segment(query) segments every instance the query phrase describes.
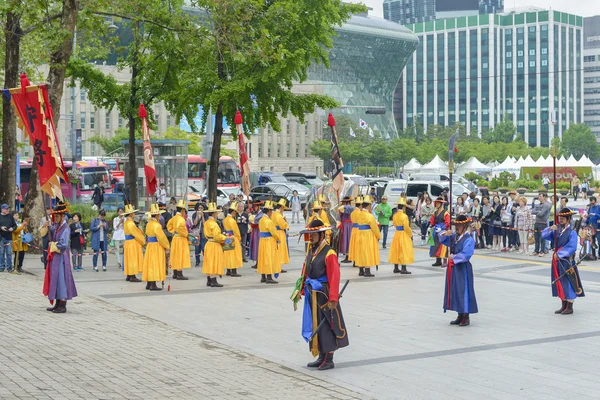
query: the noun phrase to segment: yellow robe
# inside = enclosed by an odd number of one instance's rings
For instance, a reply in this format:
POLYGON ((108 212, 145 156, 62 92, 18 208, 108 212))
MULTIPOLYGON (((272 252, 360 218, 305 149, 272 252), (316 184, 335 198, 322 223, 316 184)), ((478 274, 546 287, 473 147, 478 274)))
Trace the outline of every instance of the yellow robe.
POLYGON ((224 256, 224 264, 226 269, 235 269, 242 268, 243 264, 242 252, 241 245, 241 235, 235 218, 230 215, 228 215, 223 222, 225 232, 224 233, 228 236, 233 235, 235 246, 233 250, 225 251, 223 252, 224 256))
POLYGON ((395 229, 396 229, 388 257, 388 261, 392 264, 408 265, 414 263, 414 254, 412 238, 412 229, 411 229, 408 217, 403 211, 397 211, 393 218, 393 224, 395 229))
MULTIPOLYGON (((29 245, 25 243, 22 243, 22 234, 24 230, 25 227, 22 222, 21 225, 19 225, 17 229, 12 232, 12 251, 15 252, 27 252, 29 248, 29 245)), ((24 231, 26 232, 30 231, 28 229, 24 231)))
POLYGON ((166 255, 165 250, 170 248, 169 242, 159 222, 152 218, 151 218, 146 226, 146 235, 148 238, 148 242, 144 256, 143 264, 142 279, 143 281, 152 282, 157 282, 164 281, 166 274, 166 255), (158 242, 151 242, 152 238, 156 238, 158 242))
MULTIPOLYGON (((307 229, 310 225, 312 221, 316 219, 321 220, 321 217, 318 215, 314 213, 308 218, 306 226, 307 229)), ((310 243, 310 235, 308 234, 304 234, 304 240, 306 243, 310 243)))
POLYGON ((357 223, 359 224, 358 239, 358 245, 355 260, 355 267, 373 267, 380 264, 380 259, 378 240, 382 237, 374 215, 366 209, 363 209, 358 215, 357 223))
MULTIPOLYGON (((319 219, 323 222, 325 226, 331 226, 331 225, 328 212, 324 209, 322 209, 320 213, 320 217, 319 219)), ((325 233, 326 237, 326 240, 329 245, 331 245, 331 241, 332 231, 328 229, 325 233)))
POLYGON ((210 275, 224 275, 224 252, 222 246, 226 238, 222 233, 220 228, 214 217, 210 217, 205 221, 203 230, 207 241, 204 250, 204 258, 202 270, 203 274, 210 275))
POLYGON ((188 232, 185 218, 179 213, 178 213, 168 221, 167 229, 173 236, 171 244, 170 267, 174 270, 179 270, 191 268, 190 250, 189 247, 188 232))
POLYGON ((143 233, 135 224, 132 218, 127 218, 124 224, 124 232, 126 236, 133 236, 133 239, 126 239, 124 246, 124 274, 127 276, 134 275, 143 271, 143 257, 142 246, 145 245, 145 238, 143 233))
POLYGON ((286 232, 289 228, 289 225, 283 216, 280 211, 274 211, 272 216, 272 220, 275 225, 277 230, 280 243, 278 247, 278 251, 279 261, 282 266, 290 262, 287 243, 286 232))
POLYGON ((350 240, 348 254, 348 259, 351 261, 355 261, 355 252, 357 248, 356 245, 358 237, 358 228, 353 226, 357 223, 358 214, 362 211, 358 208, 354 208, 350 215, 350 218, 352 223, 352 227, 350 240))
POLYGON ((277 253, 277 242, 279 239, 279 234, 272 220, 266 214, 259 220, 260 239, 259 243, 257 267, 257 272, 260 274, 265 274, 269 275, 276 274, 281 272, 281 266, 278 254, 277 253), (267 235, 267 238, 262 236, 267 235))

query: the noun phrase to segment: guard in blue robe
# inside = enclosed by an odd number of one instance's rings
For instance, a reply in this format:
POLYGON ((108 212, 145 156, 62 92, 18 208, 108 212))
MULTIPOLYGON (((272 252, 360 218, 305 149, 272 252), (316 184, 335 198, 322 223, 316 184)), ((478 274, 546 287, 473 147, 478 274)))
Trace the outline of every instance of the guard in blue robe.
POLYGON ((551 272, 552 292, 553 297, 560 297, 562 304, 561 308, 555 311, 555 314, 569 315, 573 313, 573 304, 576 298, 585 296, 575 260, 575 255, 579 238, 577 234, 571 227, 570 222, 573 212, 567 208, 563 208, 557 215, 559 220, 559 224, 550 226, 542 231, 542 239, 547 240, 554 239, 556 234, 556 244, 553 256, 551 272))
POLYGON ((444 302, 443 307, 445 313, 448 309, 458 312, 457 319, 449 323, 453 325, 466 326, 470 325, 470 314, 478 313, 478 308, 474 290, 473 273, 473 269, 470 259, 474 252, 475 246, 475 242, 471 235, 468 234, 467 229, 471 219, 464 215, 459 215, 454 222, 456 228, 456 232, 446 231, 439 234, 440 244, 448 246, 449 252, 449 261, 446 273, 444 302))

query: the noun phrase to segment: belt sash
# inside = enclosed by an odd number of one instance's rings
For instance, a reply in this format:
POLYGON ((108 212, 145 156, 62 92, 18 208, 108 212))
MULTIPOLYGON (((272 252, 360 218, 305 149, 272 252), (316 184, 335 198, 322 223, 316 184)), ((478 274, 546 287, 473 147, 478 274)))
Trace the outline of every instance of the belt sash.
MULTIPOLYGON (((306 342, 309 342, 310 338, 317 326, 317 314, 316 314, 318 307, 316 301, 316 294, 312 295, 312 291, 324 289, 322 283, 328 282, 327 276, 324 275, 316 279, 306 278, 304 285, 304 303, 302 325, 302 336, 306 342), (309 286, 311 290, 309 290, 309 286)), ((313 349, 317 343, 316 336, 313 340, 313 349)))
POLYGON ((260 238, 267 238, 272 237, 271 233, 269 232, 260 232, 260 238))
POLYGON ((159 238, 150 236, 147 239, 149 244, 150 243, 157 243, 158 241, 158 239, 159 238))
POLYGON ((357 226, 359 230, 370 230, 370 225, 359 225, 357 226))
POLYGON ((396 230, 399 231, 404 231, 404 226, 395 226, 396 230))
POLYGON ((133 240, 135 239, 133 235, 125 235, 125 240, 133 240))

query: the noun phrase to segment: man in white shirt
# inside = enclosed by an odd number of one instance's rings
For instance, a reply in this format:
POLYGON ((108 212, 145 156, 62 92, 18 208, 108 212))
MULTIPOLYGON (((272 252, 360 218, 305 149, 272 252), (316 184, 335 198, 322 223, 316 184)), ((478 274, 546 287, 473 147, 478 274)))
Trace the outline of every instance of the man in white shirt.
POLYGON ((159 206, 166 206, 167 200, 166 201, 167 195, 167 194, 164 183, 161 183, 159 188, 156 193, 156 199, 159 206))
POLYGON ((117 260, 118 269, 122 269, 123 252, 124 240, 125 242, 124 225, 125 219, 123 206, 119 206, 117 211, 119 215, 115 217, 113 221, 113 230, 114 228, 112 239, 114 243, 115 253, 117 260))

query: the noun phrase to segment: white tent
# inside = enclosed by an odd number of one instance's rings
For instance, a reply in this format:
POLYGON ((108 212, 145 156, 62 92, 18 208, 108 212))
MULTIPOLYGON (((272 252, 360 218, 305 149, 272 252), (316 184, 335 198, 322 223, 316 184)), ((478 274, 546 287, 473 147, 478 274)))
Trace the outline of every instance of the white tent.
POLYGON ((405 166, 404 164, 403 170, 405 174, 409 174, 415 173, 420 171, 422 166, 415 158, 412 158, 405 166))
POLYGON ((485 165, 491 169, 493 169, 495 167, 499 165, 500 164, 496 161, 493 161, 488 163, 485 165))
POLYGON ((570 155, 570 156, 567 160, 568 165, 571 166, 578 166, 578 162, 577 161, 573 155, 570 155))
POLYGON ((562 156, 557 160, 556 165, 559 167, 564 167, 569 166, 569 165, 567 161, 564 156, 562 156))
POLYGON ((518 165, 521 167, 531 167, 536 166, 536 163, 530 155, 526 155, 528 156, 518 165))
POLYGON ((584 154, 578 162, 577 165, 583 167, 595 167, 596 165, 585 155, 584 154))
POLYGON ((518 166, 518 163, 523 161, 522 156, 518 161, 508 155, 507 158, 500 164, 492 169, 493 176, 497 177, 502 172, 508 171, 517 175, 520 173, 520 166, 518 166))
POLYGON ((437 154, 430 162, 426 164, 421 167, 419 172, 424 173, 440 173, 438 174, 448 173, 448 166, 437 154))
POLYGON ((482 163, 474 157, 472 157, 456 169, 456 174, 463 177, 467 173, 472 172, 484 176, 486 175, 493 170, 489 167, 482 163))

